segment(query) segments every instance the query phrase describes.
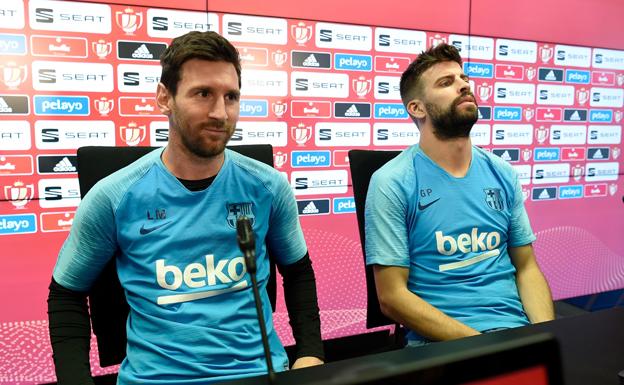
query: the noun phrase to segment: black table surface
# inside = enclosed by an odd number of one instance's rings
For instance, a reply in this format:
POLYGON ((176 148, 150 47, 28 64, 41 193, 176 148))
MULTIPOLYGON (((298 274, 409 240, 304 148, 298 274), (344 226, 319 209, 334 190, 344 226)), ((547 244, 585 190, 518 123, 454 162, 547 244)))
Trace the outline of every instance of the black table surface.
MULTIPOLYGON (((329 385, 344 377, 366 377, 367 373, 382 371, 406 363, 420 360, 427 362, 450 353, 500 343, 520 337, 535 335, 544 332, 552 334, 559 341, 564 381, 566 385, 620 385, 618 373, 624 370, 624 308, 614 308, 585 314, 567 317, 548 322, 451 341, 436 343, 421 347, 403 349, 330 363, 320 366, 289 371, 276 374, 275 385, 305 385, 320 384, 329 385)), ((225 383, 231 385, 267 384, 266 376, 260 376, 225 383)))

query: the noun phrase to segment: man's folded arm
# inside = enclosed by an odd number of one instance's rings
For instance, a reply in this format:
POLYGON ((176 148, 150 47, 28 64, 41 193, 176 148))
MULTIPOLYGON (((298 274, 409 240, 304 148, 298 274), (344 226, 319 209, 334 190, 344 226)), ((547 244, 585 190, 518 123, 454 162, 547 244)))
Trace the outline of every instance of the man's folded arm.
POLYGON ((450 340, 480 334, 478 331, 450 317, 415 294, 408 290, 407 285, 409 269, 405 267, 393 266, 373 265, 376 289, 382 312, 388 317, 405 326, 426 338, 435 341, 450 340))

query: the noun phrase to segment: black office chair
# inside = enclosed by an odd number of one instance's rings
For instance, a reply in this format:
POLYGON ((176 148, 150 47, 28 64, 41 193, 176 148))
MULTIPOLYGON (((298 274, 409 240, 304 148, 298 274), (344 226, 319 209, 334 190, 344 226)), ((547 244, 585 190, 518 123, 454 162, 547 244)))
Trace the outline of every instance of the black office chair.
MULTIPOLYGON (((104 269, 94 284, 89 294, 90 315, 93 331, 96 336, 99 354, 100 366, 104 367, 119 364, 126 357, 126 325, 129 309, 124 293, 116 273, 116 258, 113 258, 104 269)), ((79 148, 77 152, 77 166, 81 195, 84 197, 96 182, 133 162, 158 147, 116 147, 90 146, 79 148)), ((239 153, 267 164, 273 167, 273 153, 271 144, 264 145, 249 145, 233 146, 228 148, 239 153)), ((269 281, 267 285, 267 290, 273 311, 275 310, 276 296, 276 273, 275 264, 271 260, 269 281)))
POLYGON ((366 324, 367 328, 372 328, 389 325, 395 325, 395 344, 400 345, 403 343, 399 325, 385 316, 381 311, 375 285, 373 268, 366 265, 365 238, 365 218, 364 214, 366 197, 368 190, 371 176, 378 169, 390 160, 398 155, 400 151, 351 150, 350 150, 348 154, 356 209, 356 213, 365 267, 367 298, 367 311, 366 324))

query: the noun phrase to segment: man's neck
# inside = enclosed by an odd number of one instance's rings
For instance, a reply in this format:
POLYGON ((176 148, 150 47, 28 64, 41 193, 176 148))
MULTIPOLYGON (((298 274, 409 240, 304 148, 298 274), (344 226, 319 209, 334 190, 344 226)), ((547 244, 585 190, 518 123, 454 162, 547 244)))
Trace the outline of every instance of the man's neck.
POLYGON ((434 135, 432 130, 422 130, 419 145, 422 151, 434 162, 452 176, 459 178, 463 177, 467 174, 472 158, 472 146, 470 137, 441 140, 434 135))
POLYGON ((167 169, 177 178, 187 180, 197 180, 204 179, 215 176, 220 170, 224 162, 224 153, 208 158, 200 157, 192 153, 181 145, 169 144, 164 150, 162 154, 162 160, 167 169))

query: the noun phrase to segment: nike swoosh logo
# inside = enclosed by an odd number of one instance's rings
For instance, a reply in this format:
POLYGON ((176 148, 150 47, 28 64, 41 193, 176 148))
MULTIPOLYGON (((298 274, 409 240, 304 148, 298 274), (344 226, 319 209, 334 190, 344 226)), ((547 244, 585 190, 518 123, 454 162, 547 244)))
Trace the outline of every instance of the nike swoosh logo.
POLYGON ((424 205, 419 202, 418 205, 418 209, 420 210, 424 210, 435 203, 441 199, 439 198, 438 198, 424 205))
POLYGON ((152 227, 146 227, 144 223, 140 229, 140 233, 141 235, 145 235, 150 233, 170 223, 169 221, 168 221, 152 227))

